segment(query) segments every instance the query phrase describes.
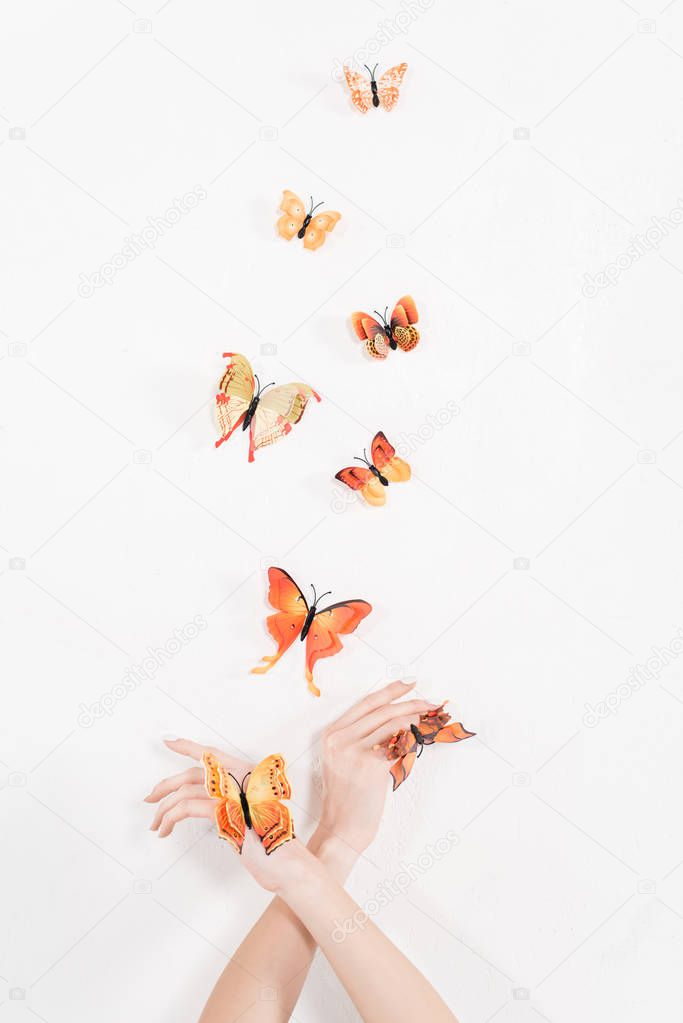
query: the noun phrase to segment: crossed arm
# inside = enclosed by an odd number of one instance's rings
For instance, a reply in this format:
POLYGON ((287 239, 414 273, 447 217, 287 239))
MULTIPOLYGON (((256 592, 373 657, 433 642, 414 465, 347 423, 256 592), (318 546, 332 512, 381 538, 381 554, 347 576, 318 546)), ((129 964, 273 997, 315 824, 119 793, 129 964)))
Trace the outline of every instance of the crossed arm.
MULTIPOLYGON (((321 821, 306 847, 295 838, 268 856, 252 833, 247 834, 241 859, 260 885, 276 896, 246 937, 219 978, 201 1016, 200 1023, 283 1023, 290 1018, 319 945, 366 1023, 410 1020, 427 1015, 433 1023, 454 1023, 454 1016, 422 975, 373 923, 363 919, 363 928, 343 926, 346 921, 358 920, 361 910, 342 887, 355 862, 377 834, 387 789, 387 762, 373 747, 418 720, 419 714, 435 706, 419 699, 394 702, 412 687, 398 681, 357 703, 327 730, 323 738, 323 807, 321 821)), ((214 804, 204 790, 202 769, 195 767, 158 783, 146 799, 160 804, 150 827, 165 838, 182 819, 193 817, 213 818, 214 804)), ((199 760, 206 748, 183 738, 166 743, 174 751, 199 760)), ((245 773, 251 766, 215 749, 211 750, 231 771, 245 773)))

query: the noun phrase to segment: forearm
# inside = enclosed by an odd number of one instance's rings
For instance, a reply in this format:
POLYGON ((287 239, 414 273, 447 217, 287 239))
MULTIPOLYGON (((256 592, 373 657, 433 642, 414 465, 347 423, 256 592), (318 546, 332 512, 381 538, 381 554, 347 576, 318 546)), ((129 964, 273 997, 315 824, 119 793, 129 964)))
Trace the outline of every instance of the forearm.
MULTIPOLYGON (((316 942, 296 915, 281 898, 276 896, 249 932, 218 979, 201 1016, 200 1023, 228 1023, 239 1018, 241 1023, 281 1023, 291 1015, 301 992, 317 947, 316 942)), ((356 853, 347 845, 320 827, 313 835, 307 845, 308 850, 322 863, 329 874, 340 885, 344 883, 357 857, 356 853)))
POLYGON ((281 898, 296 915, 322 950, 366 1023, 385 1023, 389 1019, 399 1021, 427 1018, 433 1023, 457 1023, 455 1017, 423 976, 375 925, 367 919, 354 901, 318 861, 303 850, 300 869, 280 892, 281 898))

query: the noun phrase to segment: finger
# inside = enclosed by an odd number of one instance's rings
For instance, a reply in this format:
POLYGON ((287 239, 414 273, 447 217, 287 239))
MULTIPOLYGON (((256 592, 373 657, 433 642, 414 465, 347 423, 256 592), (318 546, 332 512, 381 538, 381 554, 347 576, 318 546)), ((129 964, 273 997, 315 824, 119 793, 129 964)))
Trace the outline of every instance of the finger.
POLYGON ((173 807, 163 816, 158 832, 160 838, 166 837, 171 834, 176 824, 182 820, 189 818, 197 818, 214 819, 214 802, 208 798, 200 799, 183 799, 173 807))
POLYGON ((189 768, 185 771, 164 779, 155 785, 150 792, 143 800, 150 803, 155 803, 179 788, 185 784, 193 784, 200 783, 203 779, 204 773, 201 768, 189 768))
POLYGON ((349 741, 356 741, 367 736, 392 719, 401 716, 405 717, 411 715, 424 713, 435 708, 434 704, 424 700, 413 699, 396 703, 388 704, 366 715, 347 730, 349 741))
POLYGON ((234 756, 216 747, 200 744, 184 738, 178 738, 174 740, 163 739, 164 743, 169 749, 182 755, 190 757, 195 760, 200 761, 204 752, 208 752, 214 755, 224 767, 232 771, 248 770, 252 766, 242 759, 234 756))
POLYGON ((163 739, 164 743, 169 749, 182 755, 188 756, 197 761, 201 761, 203 753, 207 751, 213 754, 221 760, 227 756, 223 751, 211 746, 200 744, 188 739, 178 738, 173 740, 167 739, 163 739))
POLYGON ((157 830, 165 814, 182 800, 191 798, 195 799, 208 798, 204 785, 200 784, 184 784, 177 791, 173 792, 164 799, 157 809, 152 822, 150 826, 150 830, 157 830))
POLYGON ((369 694, 351 707, 335 722, 329 728, 329 733, 348 727, 370 712, 404 695, 414 688, 417 683, 407 683, 400 681, 395 681, 369 694))
POLYGON ((362 741, 367 744, 372 750, 385 743, 397 733, 402 730, 408 731, 411 726, 419 724, 419 714, 411 715, 400 715, 392 719, 379 727, 362 741))

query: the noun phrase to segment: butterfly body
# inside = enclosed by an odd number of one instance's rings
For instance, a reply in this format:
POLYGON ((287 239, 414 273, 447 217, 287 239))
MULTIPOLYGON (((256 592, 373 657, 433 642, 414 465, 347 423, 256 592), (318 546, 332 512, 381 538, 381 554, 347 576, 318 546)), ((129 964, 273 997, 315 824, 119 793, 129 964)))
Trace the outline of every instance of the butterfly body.
POLYGON ((424 749, 425 741, 416 725, 411 724, 410 729, 416 743, 419 748, 417 754, 418 759, 424 749))
POLYGON ((346 484, 351 490, 358 491, 368 504, 376 506, 384 505, 386 499, 384 488, 388 487, 390 482, 402 482, 410 479, 411 469, 407 462, 397 456, 395 450, 381 430, 375 436, 371 444, 371 461, 365 451, 363 458, 355 455, 355 460, 363 462, 363 466, 346 467, 335 474, 335 478, 346 484))
POLYGON ((248 801, 245 793, 241 787, 240 789, 240 803, 245 820, 246 827, 251 831, 253 827, 248 801))
POLYGON ((388 111, 392 109, 398 101, 400 88, 408 65, 403 63, 389 69, 377 80, 374 75, 378 64, 372 69, 364 65, 370 76, 370 81, 362 74, 344 65, 344 73, 354 106, 362 113, 366 113, 371 107, 377 108, 381 106, 388 111))
POLYGON ((310 224, 312 219, 312 213, 308 213, 305 218, 302 225, 301 229, 297 232, 297 236, 299 239, 303 239, 306 233, 306 230, 310 224))
POLYGON ((420 339, 420 335, 415 325, 418 321, 418 312, 414 299, 406 294, 397 303, 390 317, 387 317, 388 306, 383 314, 376 311, 377 319, 364 312, 354 312, 351 317, 353 328, 359 340, 364 341, 367 352, 374 358, 381 359, 386 358, 390 350, 400 349, 405 352, 413 351, 420 339))
POLYGON ((373 74, 371 81, 372 101, 373 106, 376 108, 380 106, 380 101, 378 93, 378 86, 373 74))
POLYGON ((389 486, 389 481, 377 468, 374 464, 370 464, 368 467, 370 471, 378 480, 382 486, 387 487, 389 486))
POLYGON ((316 604, 314 603, 309 609, 303 624, 300 636, 300 641, 303 642, 307 636, 314 618, 317 612, 316 604))
POLYGON ((243 423, 242 424, 242 431, 246 431, 249 427, 251 423, 257 408, 260 401, 260 395, 257 394, 253 399, 248 408, 245 414, 243 423))
POLYGON ((249 430, 249 462, 253 462, 256 449, 276 442, 291 432, 292 426, 299 422, 311 397, 320 402, 320 396, 308 385, 299 382, 276 386, 269 384, 262 387, 249 362, 245 356, 235 353, 223 353, 230 360, 220 381, 215 403, 216 419, 221 435, 215 446, 220 447, 240 425, 243 431, 249 430))
POLYGON ((252 668, 252 674, 263 674, 270 670, 292 644, 297 637, 306 644, 305 651, 306 676, 309 691, 318 697, 321 693, 313 681, 313 668, 318 659, 334 655, 343 648, 339 635, 351 634, 373 608, 367 601, 357 599, 338 602, 318 610, 319 603, 326 594, 318 596, 313 586, 313 600, 310 606, 299 587, 288 573, 280 568, 272 567, 268 569, 269 587, 268 600, 277 612, 266 619, 266 628, 277 644, 276 654, 262 657, 263 664, 252 668))

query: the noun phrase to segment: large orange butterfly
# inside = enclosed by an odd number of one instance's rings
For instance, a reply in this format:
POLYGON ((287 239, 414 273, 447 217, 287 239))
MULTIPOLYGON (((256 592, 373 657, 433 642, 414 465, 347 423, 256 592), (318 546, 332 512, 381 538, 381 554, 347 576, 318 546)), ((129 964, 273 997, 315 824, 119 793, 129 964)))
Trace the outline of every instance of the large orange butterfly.
POLYGON ((288 573, 281 568, 271 567, 268 571, 269 585, 268 600, 277 613, 269 616, 266 620, 267 629, 278 645, 276 654, 261 658, 266 663, 252 669, 253 674, 263 674, 273 667, 297 637, 306 642, 306 677, 309 689, 316 697, 321 694, 313 681, 313 667, 318 659, 334 655, 343 648, 339 636, 353 632, 361 621, 371 612, 372 606, 366 601, 357 599, 338 602, 318 611, 317 604, 327 594, 317 595, 313 586, 313 604, 309 606, 301 590, 288 573))
POLYGON ((372 461, 368 460, 365 450, 362 460, 358 455, 354 459, 365 463, 364 467, 348 467, 339 471, 335 477, 355 491, 360 491, 361 496, 372 506, 382 506, 385 502, 385 489, 390 483, 410 480, 411 470, 407 462, 396 455, 394 447, 389 443, 383 432, 379 431, 373 439, 371 446, 371 455, 372 461))
POLYGON ((367 112, 371 106, 377 107, 381 106, 388 111, 394 107, 399 97, 399 89, 408 66, 406 62, 388 69, 380 78, 378 82, 375 78, 376 64, 372 70, 366 64, 364 66, 370 75, 370 82, 361 74, 344 65, 344 72, 347 84, 351 92, 351 99, 356 108, 363 113, 367 112))
POLYGON ((460 722, 449 723, 451 716, 443 710, 443 705, 420 716, 418 725, 411 725, 409 730, 401 730, 382 745, 386 748, 386 758, 395 761, 390 770, 393 780, 394 792, 409 775, 416 760, 421 754, 424 746, 436 743, 454 743, 470 737, 476 734, 466 730, 460 722))
POLYGON ((202 757, 205 773, 205 786, 208 794, 216 801, 215 820, 220 837, 230 842, 237 852, 241 853, 247 829, 253 829, 259 837, 267 855, 294 837, 293 823, 289 809, 279 801, 291 797, 291 786, 286 776, 284 758, 280 755, 269 755, 239 782, 223 766, 208 750, 202 757))
POLYGON ((415 302, 411 296, 407 295, 401 298, 396 305, 388 322, 387 319, 388 306, 383 315, 375 310, 376 315, 381 318, 381 323, 366 313, 354 312, 351 317, 353 327, 359 339, 365 342, 366 351, 373 357, 380 359, 386 358, 390 349, 394 350, 398 347, 403 351, 411 351, 417 346, 420 336, 414 324, 418 322, 418 314, 415 302))
POLYGON ((285 189, 280 207, 284 212, 277 222, 278 233, 287 240, 291 240, 295 235, 303 241, 305 249, 316 250, 324 243, 327 233, 332 231, 341 217, 340 213, 332 211, 315 215, 315 210, 324 203, 313 204, 313 198, 310 199, 310 207, 307 212, 302 201, 294 192, 285 189))
POLYGON ((219 390, 215 400, 216 417, 221 436, 214 444, 217 448, 226 441, 239 426, 244 430, 250 429, 248 462, 253 462, 256 449, 275 443, 291 431, 292 425, 299 422, 311 397, 320 402, 320 397, 310 386, 299 382, 278 386, 264 395, 266 388, 274 385, 262 386, 245 356, 234 353, 224 353, 223 357, 231 359, 219 383, 219 390))

